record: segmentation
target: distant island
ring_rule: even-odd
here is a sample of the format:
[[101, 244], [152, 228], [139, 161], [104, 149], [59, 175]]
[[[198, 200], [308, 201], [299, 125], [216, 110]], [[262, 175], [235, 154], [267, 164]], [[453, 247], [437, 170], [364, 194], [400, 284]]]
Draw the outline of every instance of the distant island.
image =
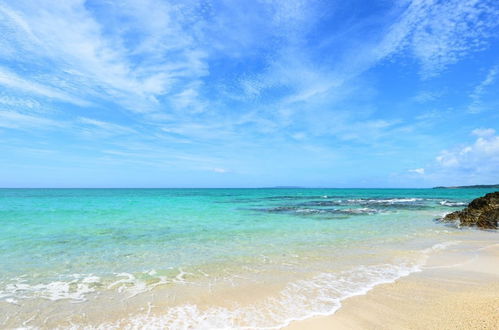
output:
[[439, 186], [432, 188], [435, 189], [460, 189], [479, 188], [499, 188], [499, 184], [494, 184], [492, 185], [478, 185], [460, 186], [451, 186], [445, 187], [447, 186]]

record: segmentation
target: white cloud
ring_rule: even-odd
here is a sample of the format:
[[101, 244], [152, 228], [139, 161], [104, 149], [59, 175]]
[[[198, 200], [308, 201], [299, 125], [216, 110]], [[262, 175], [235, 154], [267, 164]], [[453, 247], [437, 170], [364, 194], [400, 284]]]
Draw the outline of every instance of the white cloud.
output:
[[488, 128], [489, 129], [483, 128], [478, 128], [472, 131], [472, 134], [477, 136], [480, 137], [489, 137], [494, 135], [496, 131], [494, 129]]
[[499, 166], [499, 136], [495, 135], [495, 131], [492, 129], [477, 129], [472, 132], [478, 136], [473, 144], [462, 146], [452, 150], [444, 150], [437, 156], [436, 160], [439, 166], [444, 169], [472, 174], [481, 173], [495, 174], [497, 177]]
[[212, 171], [218, 173], [227, 173], [228, 171], [227, 169], [221, 168], [213, 168]]
[[423, 168], [416, 168], [418, 169], [413, 169], [409, 170], [409, 172], [414, 173], [421, 175], [425, 174], [425, 169]]

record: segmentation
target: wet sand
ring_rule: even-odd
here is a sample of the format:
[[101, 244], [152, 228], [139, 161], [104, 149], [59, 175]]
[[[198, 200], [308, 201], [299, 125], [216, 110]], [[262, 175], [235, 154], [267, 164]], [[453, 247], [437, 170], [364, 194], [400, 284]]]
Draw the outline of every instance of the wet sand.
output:
[[[341, 301], [341, 307], [334, 315], [309, 318], [302, 321], [294, 321], [286, 329], [303, 329], [499, 329], [499, 233], [486, 233], [477, 231], [465, 236], [457, 236], [456, 240], [442, 244], [442, 248], [430, 249], [429, 258], [421, 271], [399, 279], [394, 283], [378, 285], [364, 295], [355, 296]], [[173, 288], [169, 286], [161, 286], [128, 299], [125, 291], [120, 297], [113, 292], [99, 294], [95, 300], [74, 304], [62, 300], [54, 302], [44, 301], [33, 302], [32, 310], [36, 311], [36, 317], [24, 318], [18, 305], [0, 305], [10, 310], [8, 318], [2, 327], [15, 328], [21, 326], [33, 326], [45, 329], [58, 328], [158, 328], [173, 329], [182, 328], [205, 329], [237, 328], [239, 324], [248, 324], [245, 313], [241, 314], [242, 319], [232, 318], [234, 326], [228, 326], [221, 316], [228, 315], [234, 310], [234, 301], [238, 302], [237, 308], [248, 306], [246, 310], [252, 313], [252, 306], [257, 306], [258, 310], [266, 312], [268, 306], [259, 304], [268, 296], [278, 296], [287, 280], [276, 275], [272, 279], [278, 278], [277, 282], [259, 280], [260, 285], [241, 279], [232, 281], [225, 286], [217, 288], [216, 294], [206, 289], [209, 285], [209, 279], [204, 283], [198, 282]], [[187, 306], [192, 306], [179, 313], [175, 313], [175, 306]], [[203, 316], [203, 312], [215, 306], [220, 309], [211, 309], [212, 313]], [[186, 325], [198, 319], [199, 323], [190, 327]], [[208, 327], [204, 322], [205, 318], [210, 322]]]
[[379, 285], [365, 295], [354, 297], [344, 300], [341, 307], [334, 315], [317, 317], [291, 323], [286, 329], [290, 330], [305, 329], [499, 329], [499, 244], [495, 241], [484, 242], [474, 241], [445, 250], [433, 255], [421, 272], [415, 273], [390, 284]]

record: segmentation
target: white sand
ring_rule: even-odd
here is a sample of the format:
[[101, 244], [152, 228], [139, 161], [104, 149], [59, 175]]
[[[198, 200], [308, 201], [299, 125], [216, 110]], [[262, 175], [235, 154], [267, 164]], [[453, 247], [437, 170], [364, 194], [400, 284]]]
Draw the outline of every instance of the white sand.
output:
[[377, 286], [365, 295], [344, 300], [342, 308], [333, 315], [324, 317], [317, 317], [292, 323], [288, 328], [289, 330], [304, 329], [499, 329], [499, 245], [489, 241], [485, 248], [482, 242], [475, 242], [466, 246], [439, 253], [431, 258], [422, 272], [415, 273], [394, 283]]

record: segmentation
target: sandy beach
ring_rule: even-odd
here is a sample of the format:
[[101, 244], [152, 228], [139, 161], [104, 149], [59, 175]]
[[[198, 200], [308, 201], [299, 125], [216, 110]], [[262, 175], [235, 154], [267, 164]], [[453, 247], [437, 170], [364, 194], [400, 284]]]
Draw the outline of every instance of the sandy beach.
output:
[[331, 316], [317, 317], [295, 322], [285, 329], [291, 330], [306, 329], [499, 329], [499, 244], [492, 242], [480, 242], [476, 241], [453, 247], [432, 256], [422, 271], [400, 279], [394, 283], [379, 285], [365, 295], [353, 297], [345, 300], [339, 310]]

